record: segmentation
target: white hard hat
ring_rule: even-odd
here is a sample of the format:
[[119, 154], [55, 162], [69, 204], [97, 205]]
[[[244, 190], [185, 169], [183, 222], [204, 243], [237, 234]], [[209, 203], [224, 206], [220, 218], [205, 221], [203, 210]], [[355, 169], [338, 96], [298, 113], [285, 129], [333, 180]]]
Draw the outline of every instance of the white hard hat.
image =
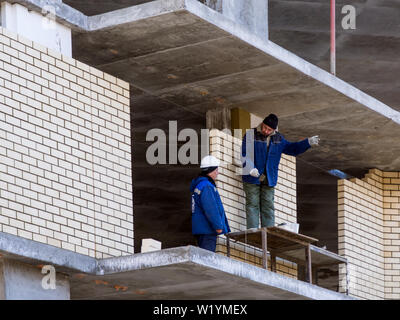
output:
[[219, 161], [216, 157], [209, 155], [207, 156], [205, 156], [201, 161], [200, 168], [202, 169], [212, 167], [218, 167], [219, 165]]

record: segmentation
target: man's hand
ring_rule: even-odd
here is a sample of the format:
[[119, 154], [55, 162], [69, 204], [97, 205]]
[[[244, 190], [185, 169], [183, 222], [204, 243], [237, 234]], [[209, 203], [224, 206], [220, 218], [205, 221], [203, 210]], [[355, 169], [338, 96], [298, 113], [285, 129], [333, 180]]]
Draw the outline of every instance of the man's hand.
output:
[[215, 231], [219, 234], [222, 233], [222, 229], [218, 229]]
[[316, 146], [318, 145], [320, 140], [319, 136], [315, 136], [308, 138], [308, 141], [311, 147]]
[[260, 176], [259, 172], [257, 168], [253, 168], [252, 171], [251, 169], [249, 174], [253, 177], [258, 178]]

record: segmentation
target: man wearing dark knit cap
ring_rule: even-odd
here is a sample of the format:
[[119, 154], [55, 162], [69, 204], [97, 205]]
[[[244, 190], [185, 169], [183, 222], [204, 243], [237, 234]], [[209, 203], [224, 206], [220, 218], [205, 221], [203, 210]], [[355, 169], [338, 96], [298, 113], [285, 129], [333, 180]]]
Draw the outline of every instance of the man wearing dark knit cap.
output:
[[283, 135], [278, 132], [278, 117], [274, 114], [269, 114], [258, 127], [248, 131], [242, 141], [243, 187], [246, 197], [246, 207], [247, 229], [254, 228], [258, 228], [261, 215], [261, 227], [269, 227], [275, 225], [274, 203], [274, 189], [277, 183], [278, 177], [278, 168], [282, 153], [293, 156], [297, 156], [312, 147], [318, 145], [320, 138], [316, 136], [297, 142], [290, 142], [284, 139]]

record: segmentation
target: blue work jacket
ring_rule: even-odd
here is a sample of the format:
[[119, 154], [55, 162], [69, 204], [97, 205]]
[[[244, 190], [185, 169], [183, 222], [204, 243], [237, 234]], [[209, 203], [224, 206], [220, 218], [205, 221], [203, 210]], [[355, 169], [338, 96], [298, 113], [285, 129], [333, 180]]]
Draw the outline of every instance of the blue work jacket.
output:
[[[242, 142], [242, 158], [243, 170], [242, 181], [253, 184], [260, 184], [259, 178], [254, 177], [249, 174], [250, 170], [254, 168], [258, 169], [260, 175], [265, 174], [268, 181], [268, 185], [272, 187], [276, 186], [278, 178], [278, 169], [282, 153], [293, 156], [296, 156], [311, 148], [307, 138], [299, 142], [290, 142], [286, 140], [283, 135], [278, 132], [276, 132], [268, 139], [261, 134], [256, 128], [253, 129], [253, 134], [249, 135], [251, 131], [247, 131]], [[251, 152], [250, 149], [246, 151], [246, 147], [247, 143], [253, 143], [254, 148], [254, 152]], [[254, 155], [247, 155], [246, 152], [254, 153]]]
[[226, 217], [222, 202], [216, 187], [210, 180], [212, 179], [202, 176], [200, 176], [192, 181], [190, 189], [192, 196], [192, 231], [193, 235], [200, 234], [217, 235], [216, 230], [222, 230], [221, 234], [225, 234], [230, 232], [228, 221]]

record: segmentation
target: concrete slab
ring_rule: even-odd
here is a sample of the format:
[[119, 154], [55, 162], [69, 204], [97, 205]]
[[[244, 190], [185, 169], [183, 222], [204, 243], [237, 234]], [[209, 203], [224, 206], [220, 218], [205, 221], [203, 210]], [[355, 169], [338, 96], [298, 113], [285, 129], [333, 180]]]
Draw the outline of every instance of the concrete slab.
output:
[[6, 259], [0, 259], [0, 300], [70, 300], [70, 290], [68, 276], [60, 273], [54, 273], [54, 281], [52, 285], [50, 278], [51, 274], [41, 274], [41, 267], [37, 267]]
[[104, 277], [92, 276], [79, 280], [80, 285], [79, 290], [72, 290], [71, 294], [75, 298], [83, 297], [78, 291], [85, 295], [103, 299], [123, 298], [130, 299], [235, 299], [281, 299], [285, 300], [298, 299], [344, 299], [349, 298], [344, 295], [289, 278], [237, 261], [194, 247], [189, 246], [159, 251], [149, 254], [138, 254], [128, 257], [108, 259], [99, 262], [99, 273], [105, 273]]
[[[337, 75], [342, 79], [397, 110], [400, 110], [400, 98], [398, 94], [399, 80], [396, 73], [393, 69], [398, 63], [397, 57], [400, 26], [397, 21], [400, 14], [400, 3], [396, 1], [373, 0], [369, 1], [360, 0], [340, 1], [336, 0], [337, 62]], [[270, 40], [324, 69], [329, 70], [329, 58], [330, 32], [329, 28], [330, 2], [321, 0], [316, 1], [300, 0], [269, 0], [270, 24]], [[352, 5], [356, 10], [356, 29], [342, 29], [341, 21], [345, 15], [340, 12], [345, 5]], [[381, 88], [370, 88], [369, 83], [381, 84]]]
[[67, 250], [59, 248], [27, 239], [10, 234], [0, 232], [0, 258], [4, 258], [17, 261], [23, 263], [37, 265], [49, 264], [57, 266], [57, 271], [66, 273], [75, 272], [86, 272], [88, 273], [95, 272], [96, 268], [96, 259]]
[[[76, 34], [74, 38], [75, 54], [77, 58], [128, 81], [139, 90], [188, 112], [200, 115], [211, 109], [221, 106], [230, 108], [241, 107], [261, 117], [272, 111], [280, 115], [280, 129], [289, 139], [294, 140], [317, 134], [321, 135], [323, 148], [304, 154], [304, 160], [328, 170], [338, 169], [350, 174], [374, 167], [384, 170], [399, 170], [400, 164], [397, 155], [400, 150], [394, 140], [400, 133], [400, 113], [365, 93], [270, 41], [261, 38], [242, 25], [233, 21], [196, 0], [156, 1], [104, 14], [92, 19], [92, 32]], [[179, 120], [174, 114], [169, 115], [167, 110], [163, 109], [164, 114], [170, 119]], [[147, 108], [147, 105], [136, 104], [135, 109]], [[371, 144], [375, 146], [376, 152], [370, 153]], [[152, 127], [158, 127], [161, 123], [152, 122]], [[112, 26], [117, 21], [122, 24]]]
[[82, 30], [87, 28], [87, 16], [81, 12], [65, 4], [61, 1], [43, 0], [1, 0], [1, 2], [18, 3], [30, 9], [46, 15], [51, 6], [52, 14], [53, 12], [56, 16], [57, 21], [61, 22], [72, 29], [78, 29]]
[[82, 259], [82, 255], [0, 232], [0, 258], [35, 265], [39, 262], [54, 266], [57, 272], [63, 271], [70, 281], [71, 299], [167, 299], [171, 300], [198, 299], [308, 299], [331, 299], [335, 300], [352, 299], [351, 297], [284, 276], [192, 246], [174, 248], [122, 257], [97, 260], [87, 257], [86, 263]]

